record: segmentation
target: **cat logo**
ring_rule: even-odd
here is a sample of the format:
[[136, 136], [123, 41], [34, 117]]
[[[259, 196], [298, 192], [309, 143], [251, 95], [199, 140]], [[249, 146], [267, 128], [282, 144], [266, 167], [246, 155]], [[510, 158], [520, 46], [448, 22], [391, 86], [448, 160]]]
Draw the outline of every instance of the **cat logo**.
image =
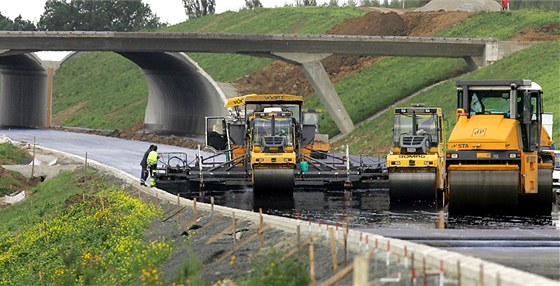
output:
[[484, 137], [486, 133], [486, 128], [475, 128], [472, 133], [471, 137]]

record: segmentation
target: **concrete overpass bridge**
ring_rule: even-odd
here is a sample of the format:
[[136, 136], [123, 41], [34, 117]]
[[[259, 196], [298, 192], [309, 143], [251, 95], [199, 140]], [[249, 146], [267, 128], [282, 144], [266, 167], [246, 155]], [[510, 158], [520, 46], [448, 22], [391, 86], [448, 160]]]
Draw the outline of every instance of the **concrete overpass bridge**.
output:
[[234, 34], [208, 33], [142, 33], [100, 32], [0, 32], [0, 127], [47, 127], [49, 115], [48, 83], [47, 72], [41, 61], [30, 53], [38, 51], [102, 51], [115, 52], [132, 61], [141, 68], [148, 85], [148, 103], [145, 115], [145, 128], [150, 130], [178, 133], [204, 133], [204, 116], [227, 113], [223, 106], [225, 95], [213, 80], [183, 53], [185, 52], [232, 53], [280, 59], [300, 66], [310, 83], [342, 133], [353, 131], [354, 125], [343, 105], [320, 60], [331, 55], [405, 56], [463, 58], [473, 70], [494, 62], [513, 49], [493, 39], [372, 36]]

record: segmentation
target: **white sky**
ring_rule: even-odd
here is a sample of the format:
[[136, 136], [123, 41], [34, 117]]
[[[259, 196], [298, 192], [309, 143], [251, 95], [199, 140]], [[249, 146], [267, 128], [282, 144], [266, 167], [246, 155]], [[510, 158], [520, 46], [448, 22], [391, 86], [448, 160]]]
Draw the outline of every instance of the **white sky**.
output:
[[[3, 16], [13, 19], [21, 15], [23, 19], [32, 21], [36, 23], [40, 18], [44, 11], [44, 7], [46, 0], [0, 0], [0, 11]], [[142, 0], [142, 2], [148, 4], [153, 12], [159, 17], [162, 22], [166, 22], [171, 25], [186, 21], [186, 16], [183, 5], [182, 0]], [[216, 13], [222, 13], [226, 11], [236, 11], [245, 5], [245, 0], [216, 0]], [[68, 52], [39, 52], [38, 55], [41, 59], [48, 60], [61, 60]], [[264, 7], [280, 7], [286, 4], [294, 4], [297, 0], [260, 0]], [[329, 0], [318, 0], [319, 5]], [[341, 3], [346, 1], [338, 1]]]

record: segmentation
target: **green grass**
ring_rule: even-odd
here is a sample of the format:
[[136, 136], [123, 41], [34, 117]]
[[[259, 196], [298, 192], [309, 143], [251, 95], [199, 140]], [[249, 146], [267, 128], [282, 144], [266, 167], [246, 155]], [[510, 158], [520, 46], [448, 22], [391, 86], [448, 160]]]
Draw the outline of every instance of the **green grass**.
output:
[[25, 183], [27, 179], [17, 172], [9, 171], [9, 175], [5, 176], [5, 175], [0, 176], [0, 197], [21, 191], [26, 189]]
[[[26, 152], [10, 143], [2, 143], [0, 146], [0, 165], [15, 165], [27, 163], [31, 160], [31, 156]], [[16, 172], [9, 171], [5, 171], [4, 175], [0, 176], [0, 197], [17, 191], [25, 190], [25, 185], [26, 179], [20, 174]], [[3, 169], [0, 171], [4, 171]]]
[[521, 31], [527, 28], [539, 28], [546, 24], [553, 23], [558, 23], [560, 20], [560, 13], [558, 12], [539, 10], [519, 10], [517, 11], [484, 13], [476, 17], [472, 17], [467, 19], [458, 25], [440, 33], [440, 36], [451, 37], [489, 38], [488, 37], [504, 40], [512, 38]]
[[[393, 57], [380, 62], [362, 71], [339, 82], [335, 86], [353, 122], [358, 123], [395, 102], [431, 84], [453, 77], [459, 72], [465, 72], [468, 68], [463, 60], [432, 58], [397, 58]], [[468, 19], [438, 34], [438, 36], [453, 37], [466, 37], [507, 39], [513, 37], [518, 32], [528, 27], [537, 28], [547, 24], [560, 22], [560, 13], [556, 12], [532, 10], [521, 10], [512, 12], [484, 13]], [[321, 132], [334, 136], [340, 132], [330, 117], [327, 114], [321, 122]], [[307, 100], [306, 105], [310, 108], [319, 108], [324, 109], [317, 98], [313, 96]]]
[[[546, 112], [553, 112], [555, 130], [554, 139], [558, 142], [560, 135], [557, 130], [560, 123], [560, 52], [560, 41], [540, 44], [516, 53], [509, 57], [497, 62], [489, 67], [483, 68], [462, 77], [459, 79], [530, 79], [540, 84], [544, 92], [544, 104]], [[350, 136], [340, 142], [339, 145], [349, 145], [352, 153], [360, 153], [374, 151], [385, 152], [389, 150], [392, 138], [392, 130], [393, 122], [392, 109], [390, 111], [356, 129]], [[450, 80], [400, 105], [409, 107], [411, 103], [424, 103], [428, 106], [435, 106], [443, 108], [446, 121], [447, 137], [451, 131], [455, 123], [456, 97], [455, 80]]]
[[[54, 123], [66, 126], [76, 126], [100, 129], [124, 129], [144, 118], [148, 92], [146, 83], [139, 68], [125, 58], [113, 53], [82, 53], [68, 61], [57, 71], [54, 79], [53, 116], [61, 115], [63, 120]], [[318, 34], [323, 33], [336, 24], [346, 19], [364, 14], [366, 11], [355, 8], [323, 7], [305, 7], [301, 8], [285, 7], [286, 8], [245, 10], [238, 13], [230, 12], [198, 18], [163, 30], [173, 32], [219, 32], [242, 33], [303, 33]], [[261, 68], [273, 61], [269, 59], [232, 54], [190, 54], [216, 81], [231, 81]], [[62, 116], [66, 112], [72, 116]]]
[[[266, 8], [242, 11], [237, 13], [231, 12], [199, 18], [168, 28], [167, 31], [180, 32], [207, 32], [263, 34], [323, 34], [330, 28], [346, 19], [363, 15], [366, 11], [356, 8], [326, 7], [284, 7], [272, 9]], [[217, 81], [231, 81], [264, 67], [273, 61], [269, 59], [249, 56], [225, 54], [190, 53], [190, 56]]]
[[236, 285], [247, 286], [257, 286], [261, 285], [276, 286], [291, 285], [289, 286], [305, 285], [309, 285], [308, 265], [299, 257], [290, 257], [282, 261], [283, 252], [282, 254], [275, 250], [269, 253], [258, 256], [252, 264], [253, 271], [249, 274], [236, 281]]
[[29, 162], [31, 160], [31, 156], [23, 150], [18, 148], [10, 143], [2, 143], [0, 146], [0, 165], [15, 165]]
[[38, 186], [31, 197], [13, 206], [0, 210], [0, 285], [127, 285], [140, 280], [154, 285], [158, 278], [155, 267], [169, 256], [170, 246], [164, 241], [155, 240], [151, 241], [145, 240], [142, 234], [149, 226], [151, 221], [158, 213], [154, 206], [147, 205], [108, 184], [101, 177], [89, 176], [86, 181], [76, 173], [66, 172]]
[[[355, 123], [363, 121], [373, 114], [380, 111], [387, 106], [416, 91], [458, 73], [466, 70], [467, 66], [462, 59], [424, 58], [389, 58], [361, 71], [353, 76], [344, 79], [335, 85], [341, 99], [350, 116]], [[328, 114], [325, 114], [325, 118], [321, 123], [321, 132], [326, 133], [332, 136], [339, 133], [338, 129]], [[305, 106], [309, 108], [320, 108], [324, 110], [317, 96], [310, 96], [306, 101]]]
[[53, 116], [55, 117], [71, 107], [80, 111], [73, 113], [62, 122], [57, 124], [68, 126], [76, 126], [100, 129], [125, 129], [144, 117], [147, 100], [147, 85], [142, 76], [140, 69], [130, 61], [114, 53], [81, 53], [65, 63], [63, 67], [58, 70], [54, 79], [53, 108]]
[[[147, 100], [147, 87], [139, 69], [132, 63], [116, 54], [104, 53], [84, 53], [66, 63], [55, 76], [54, 115], [62, 115], [71, 108], [80, 111], [62, 121], [61, 125], [106, 129], [123, 129], [143, 119]], [[387, 58], [364, 70], [340, 81], [335, 86], [353, 121], [358, 123], [393, 103], [424, 87], [449, 78], [466, 69], [464, 60], [431, 58]], [[314, 34], [323, 33], [336, 24], [352, 17], [363, 15], [366, 11], [357, 8], [323, 7], [283, 7], [285, 8], [246, 10], [238, 13], [231, 12], [194, 19], [165, 29], [165, 31], [184, 32], [274, 33], [303, 33]], [[483, 13], [468, 19], [443, 32], [437, 36], [460, 37], [473, 37], [507, 39], [528, 27], [538, 28], [546, 24], [560, 22], [560, 13], [556, 12], [532, 10], [520, 10], [511, 12]], [[241, 55], [190, 54], [216, 81], [231, 81], [266, 66], [272, 60]], [[339, 132], [327, 113], [321, 123], [321, 132], [336, 136]], [[324, 109], [316, 97], [312, 95], [306, 102], [307, 107]]]

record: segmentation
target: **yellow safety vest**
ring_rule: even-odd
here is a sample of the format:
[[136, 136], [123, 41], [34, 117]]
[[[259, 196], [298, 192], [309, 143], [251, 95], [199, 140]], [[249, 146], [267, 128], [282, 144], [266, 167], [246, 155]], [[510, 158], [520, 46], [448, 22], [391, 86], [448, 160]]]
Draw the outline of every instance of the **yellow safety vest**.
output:
[[152, 150], [148, 155], [147, 160], [147, 165], [150, 166], [155, 165], [157, 164], [158, 156], [157, 152]]

